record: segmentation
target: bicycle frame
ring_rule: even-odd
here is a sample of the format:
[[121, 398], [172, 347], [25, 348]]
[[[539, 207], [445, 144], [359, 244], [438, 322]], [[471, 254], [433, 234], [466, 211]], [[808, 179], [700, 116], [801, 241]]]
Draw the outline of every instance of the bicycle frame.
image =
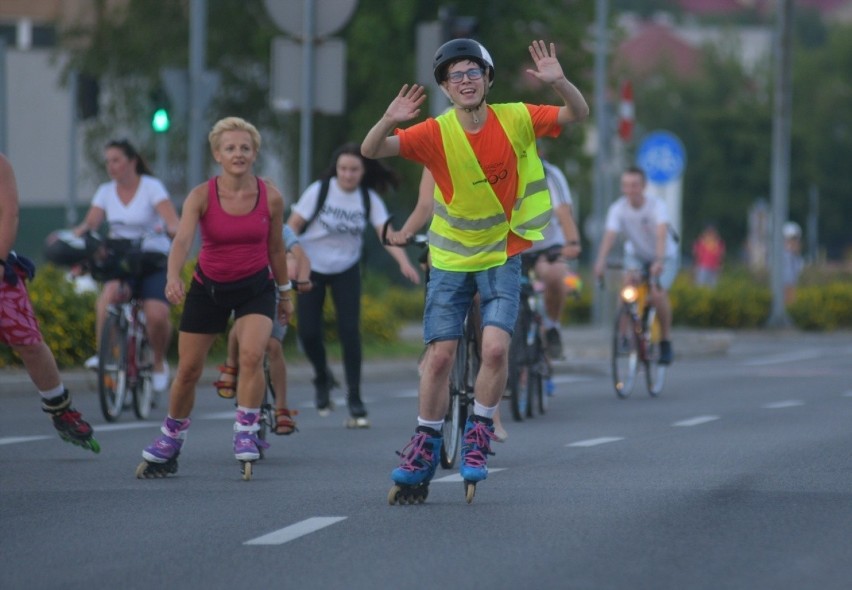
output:
[[643, 367], [645, 371], [647, 389], [650, 395], [657, 396], [662, 390], [665, 379], [665, 366], [658, 364], [660, 335], [660, 330], [655, 306], [651, 300], [649, 272], [645, 268], [638, 284], [624, 285], [620, 291], [620, 304], [613, 332], [612, 364], [613, 378], [616, 394], [623, 399], [632, 393], [639, 367]]

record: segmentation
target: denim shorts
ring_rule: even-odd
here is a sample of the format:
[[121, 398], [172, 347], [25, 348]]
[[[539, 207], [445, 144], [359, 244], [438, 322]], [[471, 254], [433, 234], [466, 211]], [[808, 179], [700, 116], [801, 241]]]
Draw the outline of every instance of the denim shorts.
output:
[[461, 337], [464, 319], [476, 293], [479, 293], [482, 313], [482, 326], [494, 326], [512, 335], [519, 310], [520, 288], [520, 272], [521, 264], [520, 255], [509, 257], [505, 264], [482, 271], [470, 272], [459, 272], [431, 269], [428, 283], [424, 316], [424, 340], [427, 344], [435, 341], [454, 340]]
[[[663, 261], [663, 268], [659, 278], [660, 285], [664, 290], [669, 291], [679, 271], [680, 261], [678, 257], [666, 257]], [[644, 263], [639, 259], [632, 255], [625, 254], [624, 263], [625, 270], [641, 270]]]

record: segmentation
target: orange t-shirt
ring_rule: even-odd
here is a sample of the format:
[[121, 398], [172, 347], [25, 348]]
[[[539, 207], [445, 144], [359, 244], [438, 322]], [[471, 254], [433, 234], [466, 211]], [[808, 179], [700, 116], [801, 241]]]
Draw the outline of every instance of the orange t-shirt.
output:
[[[507, 217], [510, 221], [518, 190], [517, 159], [511, 144], [493, 111], [489, 106], [485, 126], [476, 133], [465, 132], [484, 174], [501, 203]], [[421, 163], [430, 170], [447, 204], [451, 201], [454, 191], [444, 149], [439, 125], [433, 117], [406, 129], [396, 129], [395, 133], [400, 139], [400, 156]], [[527, 105], [536, 137], [557, 137], [563, 128], [557, 121], [559, 107], [550, 105]], [[510, 231], [507, 243], [507, 255], [512, 256], [529, 248], [531, 243]]]

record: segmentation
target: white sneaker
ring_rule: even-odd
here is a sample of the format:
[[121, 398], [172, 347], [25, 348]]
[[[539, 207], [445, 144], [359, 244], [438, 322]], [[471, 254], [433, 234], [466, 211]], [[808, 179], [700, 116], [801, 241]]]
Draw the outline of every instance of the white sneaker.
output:
[[168, 387], [169, 377], [170, 372], [168, 363], [164, 361], [164, 370], [161, 372], [154, 371], [152, 374], [152, 385], [154, 390], [159, 393], [165, 392]]
[[89, 370], [97, 371], [99, 367], [99, 359], [98, 355], [94, 355], [87, 359], [84, 363], [84, 367]]

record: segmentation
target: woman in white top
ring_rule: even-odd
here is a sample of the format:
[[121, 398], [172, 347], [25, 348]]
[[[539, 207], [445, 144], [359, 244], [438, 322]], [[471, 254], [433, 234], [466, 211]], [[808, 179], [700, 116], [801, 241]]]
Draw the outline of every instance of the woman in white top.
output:
[[[293, 209], [287, 223], [300, 237], [300, 242], [311, 263], [311, 292], [298, 294], [298, 334], [304, 350], [314, 369], [317, 407], [323, 416], [333, 408], [328, 394], [335, 381], [328, 367], [322, 330], [323, 304], [329, 287], [336, 312], [338, 332], [342, 348], [347, 389], [347, 401], [353, 425], [366, 427], [366, 412], [360, 394], [361, 368], [362, 361], [360, 327], [361, 274], [359, 266], [362, 257], [363, 233], [368, 225], [373, 226], [379, 236], [388, 216], [385, 204], [376, 192], [399, 184], [396, 174], [380, 162], [362, 157], [358, 144], [348, 143], [336, 150], [329, 166], [321, 178], [306, 189]], [[419, 282], [419, 275], [401, 248], [385, 247], [397, 262], [401, 273], [415, 284]], [[321, 204], [320, 197], [325, 188], [326, 196]]]
[[[78, 235], [97, 229], [106, 221], [109, 226], [109, 238], [143, 239], [143, 251], [162, 254], [165, 261], [170, 247], [170, 237], [174, 237], [178, 224], [178, 215], [162, 182], [154, 177], [144, 160], [127, 140], [112, 140], [105, 146], [105, 166], [112, 181], [99, 185], [84, 220], [74, 231]], [[145, 275], [136, 286], [142, 300], [147, 321], [147, 330], [154, 358], [153, 387], [158, 392], [164, 392], [168, 385], [168, 365], [165, 358], [171, 335], [168, 303], [165, 296], [166, 269], [164, 264], [160, 269]], [[109, 303], [121, 300], [118, 280], [105, 282], [96, 304], [96, 338], [98, 340]], [[95, 355], [86, 361], [86, 368], [97, 369], [99, 358]]]

